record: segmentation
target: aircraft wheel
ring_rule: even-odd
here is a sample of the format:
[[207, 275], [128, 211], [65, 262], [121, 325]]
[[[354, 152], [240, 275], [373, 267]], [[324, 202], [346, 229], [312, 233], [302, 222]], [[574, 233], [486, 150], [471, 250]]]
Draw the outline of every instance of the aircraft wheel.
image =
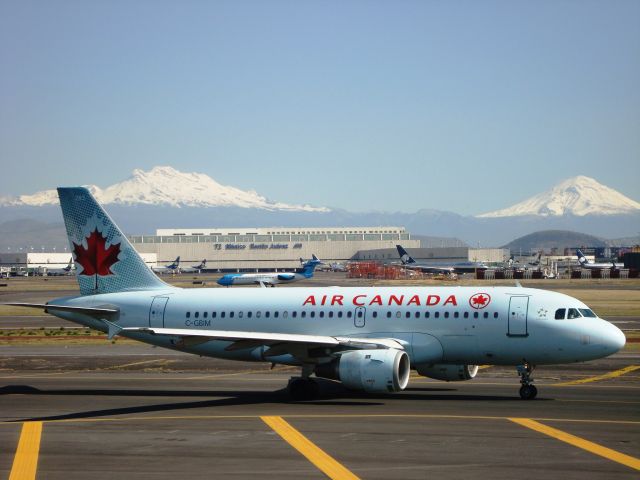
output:
[[290, 397], [296, 401], [300, 401], [311, 400], [317, 397], [319, 392], [318, 385], [314, 380], [301, 378], [295, 378], [290, 380], [288, 387]]
[[537, 395], [537, 388], [533, 385], [523, 385], [520, 389], [519, 393], [522, 400], [530, 400], [534, 399]]

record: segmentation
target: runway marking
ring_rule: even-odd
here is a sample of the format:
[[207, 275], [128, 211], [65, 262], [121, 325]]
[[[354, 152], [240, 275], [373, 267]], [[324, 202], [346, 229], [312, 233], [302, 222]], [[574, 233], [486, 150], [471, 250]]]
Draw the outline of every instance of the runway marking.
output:
[[509, 420], [520, 425], [533, 430], [539, 432], [595, 454], [637, 470], [640, 470], [640, 459], [608, 448], [543, 424], [531, 419], [525, 418], [509, 418]]
[[[398, 418], [472, 420], [507, 420], [511, 417], [497, 416], [459, 415], [435, 414], [290, 414], [284, 413], [287, 418], [319, 419], [326, 418]], [[43, 420], [43, 423], [77, 423], [147, 421], [172, 420], [241, 419], [257, 419], [261, 415], [183, 415], [153, 416], [129, 416], [106, 418], [82, 418], [51, 420]], [[640, 425], [640, 421], [622, 420], [590, 419], [552, 418], [532, 418], [538, 421], [578, 423], [612, 424], [629, 425]], [[15, 425], [16, 421], [7, 420], [0, 421], [0, 425]]]
[[576, 385], [600, 381], [618, 377], [626, 374], [640, 369], [640, 365], [631, 365], [624, 368], [610, 372], [600, 375], [576, 380], [567, 382], [558, 383], [553, 386], [567, 386]]
[[24, 422], [22, 428], [20, 437], [9, 478], [9, 480], [28, 480], [35, 479], [36, 475], [42, 428], [42, 422]]
[[174, 362], [178, 360], [156, 359], [151, 359], [153, 360], [148, 360], [135, 362], [107, 367], [102, 368], [98, 368], [97, 371], [104, 370], [116, 370], [128, 367], [139, 365], [147, 364], [151, 363], [164, 362], [163, 364], [166, 364]]
[[312, 442], [287, 422], [281, 416], [261, 416], [260, 418], [289, 444], [306, 458], [331, 479], [359, 480], [359, 478]]

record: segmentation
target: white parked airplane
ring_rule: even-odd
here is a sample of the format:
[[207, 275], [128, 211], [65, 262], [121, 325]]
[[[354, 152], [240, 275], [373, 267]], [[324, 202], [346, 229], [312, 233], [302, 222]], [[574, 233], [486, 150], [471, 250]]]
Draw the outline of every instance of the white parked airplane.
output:
[[86, 188], [58, 188], [63, 215], [76, 262], [80, 296], [58, 298], [46, 304], [10, 304], [43, 308], [48, 313], [98, 330], [163, 347], [205, 356], [300, 366], [302, 375], [289, 381], [290, 394], [297, 399], [312, 398], [318, 388], [311, 375], [340, 380], [347, 388], [369, 392], [398, 392], [408, 385], [410, 368], [425, 376], [446, 381], [468, 380], [477, 375], [477, 364], [517, 365], [521, 380], [520, 396], [525, 400], [537, 396], [531, 373], [534, 365], [578, 362], [609, 356], [622, 348], [626, 337], [617, 327], [595, 315], [583, 302], [564, 294], [521, 287], [328, 287], [273, 289], [181, 289], [166, 284], [152, 272]]
[[410, 256], [406, 250], [400, 245], [396, 245], [397, 250], [401, 260], [403, 267], [425, 273], [447, 274], [460, 273], [470, 273], [480, 270], [486, 270], [487, 266], [480, 262], [464, 262], [442, 263], [436, 263], [418, 262]]
[[617, 263], [612, 260], [612, 261], [604, 263], [598, 263], [590, 262], [584, 255], [579, 248], [576, 253], [581, 268], [588, 269], [602, 270], [603, 269], [620, 269], [624, 268], [624, 263]]
[[75, 272], [75, 267], [73, 263], [73, 258], [70, 258], [69, 262], [67, 266], [62, 268], [47, 268], [45, 273], [49, 276], [57, 276], [70, 275]]
[[180, 260], [180, 255], [174, 261], [174, 262], [166, 266], [160, 266], [152, 267], [152, 272], [160, 274], [167, 274], [165, 273], [171, 274], [180, 273], [180, 266], [179, 268]]
[[203, 259], [201, 263], [198, 265], [193, 265], [189, 267], [180, 267], [179, 269], [181, 273], [199, 273], [204, 269], [206, 268], [206, 264], [207, 260]]
[[285, 283], [289, 283], [313, 277], [316, 266], [322, 263], [314, 254], [311, 259], [305, 262], [301, 257], [302, 269], [300, 272], [274, 272], [252, 273], [237, 273], [224, 275], [216, 282], [222, 286], [245, 285], [253, 285], [260, 284], [273, 287], [278, 284]]

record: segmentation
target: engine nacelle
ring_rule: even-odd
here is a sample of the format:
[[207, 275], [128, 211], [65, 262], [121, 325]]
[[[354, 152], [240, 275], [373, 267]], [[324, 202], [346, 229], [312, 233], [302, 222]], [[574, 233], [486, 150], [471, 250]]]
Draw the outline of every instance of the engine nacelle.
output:
[[477, 375], [478, 369], [478, 365], [465, 365], [443, 364], [425, 364], [416, 367], [418, 373], [422, 376], [445, 381], [463, 381], [472, 379]]
[[355, 350], [342, 353], [340, 357], [329, 363], [316, 366], [315, 373], [318, 377], [327, 378], [341, 381], [347, 388], [369, 392], [397, 392], [405, 389], [408, 383], [410, 374], [410, 362], [408, 354], [404, 350], [392, 349], [378, 349], [374, 350]]

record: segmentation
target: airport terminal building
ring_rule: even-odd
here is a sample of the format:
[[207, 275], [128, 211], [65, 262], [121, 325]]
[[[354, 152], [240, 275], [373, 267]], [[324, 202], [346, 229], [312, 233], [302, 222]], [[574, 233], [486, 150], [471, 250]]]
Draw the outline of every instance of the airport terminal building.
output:
[[300, 266], [300, 258], [309, 259], [314, 254], [324, 262], [346, 262], [353, 259], [358, 251], [394, 248], [398, 242], [409, 248], [420, 248], [420, 240], [411, 240], [411, 236], [403, 227], [385, 226], [377, 227], [335, 227], [299, 228], [295, 227], [243, 228], [158, 229], [155, 236], [128, 236], [129, 239], [138, 252], [156, 255], [158, 265], [165, 265], [174, 261], [176, 257], [181, 256], [181, 265], [185, 266], [200, 263], [203, 259], [207, 259], [207, 270], [226, 272], [286, 269], [292, 269]]

